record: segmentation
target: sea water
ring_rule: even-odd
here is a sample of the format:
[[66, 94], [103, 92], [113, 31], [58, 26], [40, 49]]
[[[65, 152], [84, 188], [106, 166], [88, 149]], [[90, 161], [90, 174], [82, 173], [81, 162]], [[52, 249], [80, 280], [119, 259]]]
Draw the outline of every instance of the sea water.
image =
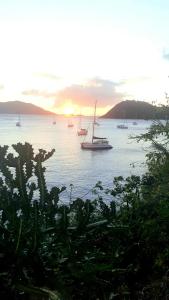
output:
[[130, 139], [130, 136], [135, 136], [146, 132], [152, 121], [137, 120], [137, 125], [133, 125], [133, 120], [126, 120], [125, 122], [129, 129], [118, 129], [116, 125], [124, 123], [124, 120], [98, 119], [99, 125], [95, 126], [95, 135], [101, 137], [106, 137], [114, 148], [110, 150], [101, 150], [93, 151], [81, 149], [81, 142], [86, 141], [91, 141], [92, 123], [92, 118], [85, 117], [81, 120], [83, 128], [87, 128], [89, 133], [87, 136], [78, 136], [77, 131], [79, 128], [79, 117], [70, 118], [75, 127], [69, 128], [68, 125], [69, 118], [61, 116], [56, 117], [56, 125], [53, 124], [53, 119], [51, 116], [31, 115], [21, 115], [21, 127], [15, 126], [18, 119], [18, 115], [6, 115], [0, 114], [0, 145], [9, 145], [12, 151], [11, 145], [19, 142], [23, 143], [27, 142], [32, 144], [36, 152], [40, 148], [49, 151], [54, 148], [55, 152], [51, 158], [45, 162], [46, 172], [46, 179], [48, 187], [56, 186], [60, 187], [67, 186], [67, 191], [63, 193], [63, 198], [68, 199], [71, 197], [81, 197], [86, 198], [91, 195], [93, 188], [98, 181], [102, 182], [104, 188], [111, 188], [113, 183], [113, 177], [122, 175], [124, 178], [133, 174], [140, 175], [145, 171], [145, 156], [147, 152], [147, 145], [142, 142], [138, 144], [136, 140]]

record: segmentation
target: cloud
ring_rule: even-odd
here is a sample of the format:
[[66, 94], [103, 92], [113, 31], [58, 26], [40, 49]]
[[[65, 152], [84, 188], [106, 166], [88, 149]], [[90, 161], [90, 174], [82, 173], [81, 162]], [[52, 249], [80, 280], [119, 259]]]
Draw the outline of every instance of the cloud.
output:
[[31, 90], [26, 90], [22, 91], [22, 94], [26, 96], [41, 97], [47, 98], [51, 98], [56, 97], [56, 92], [51, 92], [35, 89], [29, 89]]
[[163, 50], [162, 56], [165, 60], [169, 60], [169, 52], [168, 47], [164, 49]]
[[74, 84], [70, 85], [59, 91], [52, 91], [36, 89], [30, 89], [22, 91], [22, 95], [27, 96], [35, 97], [39, 97], [52, 100], [54, 104], [53, 107], [57, 108], [62, 106], [66, 103], [71, 101], [74, 106], [78, 106], [89, 107], [93, 106], [95, 101], [97, 100], [97, 107], [104, 108], [109, 106], [111, 107], [125, 99], [126, 94], [122, 92], [119, 92], [117, 88], [121, 87], [125, 83], [121, 82], [119, 83], [108, 80], [106, 80], [99, 78], [94, 78], [87, 81], [82, 84]]
[[163, 53], [163, 57], [164, 59], [169, 60], [169, 53]]
[[120, 85], [131, 84], [137, 84], [141, 82], [146, 82], [152, 79], [150, 76], [136, 76], [138, 77], [134, 77], [126, 79], [122, 81], [121, 81]]
[[53, 80], [58, 80], [62, 79], [62, 77], [54, 75], [55, 74], [52, 74], [44, 72], [40, 73], [41, 72], [37, 73], [34, 73], [34, 75], [38, 77], [45, 78]]
[[62, 90], [57, 93], [57, 100], [55, 100], [55, 105], [59, 105], [65, 101], [66, 100], [72, 100], [73, 104], [77, 105], [88, 106], [92, 106], [95, 100], [99, 101], [98, 102], [98, 106], [103, 107], [108, 106], [112, 106], [123, 100], [123, 99], [125, 95], [126, 94], [120, 93], [115, 89], [122, 83], [118, 83], [108, 80], [106, 80], [98, 78], [93, 78], [95, 79], [88, 80], [86, 83], [82, 84], [74, 84]]

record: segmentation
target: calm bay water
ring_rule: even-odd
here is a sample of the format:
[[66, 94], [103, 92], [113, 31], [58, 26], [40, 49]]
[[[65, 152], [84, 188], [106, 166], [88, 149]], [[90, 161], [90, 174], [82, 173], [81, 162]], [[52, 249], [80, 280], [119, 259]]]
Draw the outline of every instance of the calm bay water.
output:
[[[6, 144], [10, 146], [19, 142], [23, 143], [28, 142], [32, 144], [36, 150], [40, 148], [47, 150], [56, 149], [55, 153], [46, 163], [47, 170], [46, 177], [49, 188], [54, 185], [61, 187], [65, 184], [68, 188], [68, 192], [64, 193], [64, 199], [69, 198], [70, 184], [74, 184], [72, 196], [82, 196], [86, 197], [97, 181], [101, 180], [105, 188], [111, 188], [114, 176], [119, 176], [121, 175], [125, 177], [132, 174], [141, 175], [144, 171], [146, 167], [142, 164], [145, 160], [147, 145], [128, 139], [132, 135], [138, 135], [145, 132], [152, 122], [143, 120], [138, 120], [136, 125], [132, 124], [133, 120], [127, 120], [124, 122], [128, 125], [128, 129], [117, 129], [117, 124], [124, 123], [122, 120], [99, 119], [100, 126], [96, 126], [95, 136], [107, 137], [113, 148], [112, 150], [98, 151], [87, 151], [81, 149], [80, 144], [85, 138], [77, 135], [77, 131], [79, 124], [79, 118], [75, 116], [72, 120], [74, 124], [74, 128], [68, 128], [68, 117], [56, 117], [56, 125], [51, 124], [53, 120], [51, 116], [27, 115], [21, 116], [21, 127], [16, 127], [17, 115], [0, 115], [0, 145]], [[89, 134], [85, 137], [86, 141], [91, 139], [92, 118], [84, 118], [82, 121], [82, 127], [89, 128]], [[134, 162], [136, 167], [131, 167]]]

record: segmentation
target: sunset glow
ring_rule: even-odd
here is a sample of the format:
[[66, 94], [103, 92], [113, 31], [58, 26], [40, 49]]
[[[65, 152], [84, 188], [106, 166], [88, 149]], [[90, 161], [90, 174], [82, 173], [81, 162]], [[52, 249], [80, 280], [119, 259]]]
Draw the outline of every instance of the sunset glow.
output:
[[128, 99], [143, 100], [151, 103], [155, 98], [160, 103], [165, 102], [165, 92], [169, 92], [169, 81], [168, 77], [169, 63], [169, 44], [167, 38], [169, 34], [168, 18], [169, 2], [162, 0], [158, 6], [158, 1], [152, 4], [145, 0], [141, 1], [125, 1], [121, 0], [117, 2], [109, 0], [94, 2], [88, 0], [76, 3], [76, 1], [55, 1], [51, 0], [41, 3], [36, 0], [32, 2], [22, 3], [10, 0], [0, 4], [0, 29], [1, 39], [0, 62], [0, 102], [17, 100], [29, 102], [55, 112], [66, 115], [82, 113], [86, 115], [92, 115], [95, 99], [98, 103], [97, 114], [101, 115], [121, 101]]
[[79, 114], [80, 108], [79, 106], [74, 104], [72, 100], [65, 100], [67, 101], [62, 101], [60, 104], [59, 102], [57, 106], [55, 103], [53, 111], [58, 114], [67, 115], [65, 116], [75, 115]]
[[73, 106], [67, 105], [69, 106], [64, 106], [63, 109], [63, 114], [66, 115], [70, 115], [74, 114], [74, 110], [75, 111]]

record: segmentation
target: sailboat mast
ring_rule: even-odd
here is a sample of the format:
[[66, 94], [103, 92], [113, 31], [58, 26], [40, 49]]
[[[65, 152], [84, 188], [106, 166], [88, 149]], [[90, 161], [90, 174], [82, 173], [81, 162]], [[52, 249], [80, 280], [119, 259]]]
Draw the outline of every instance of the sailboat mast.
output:
[[80, 130], [81, 128], [81, 112], [80, 110], [80, 114], [79, 125]]
[[95, 102], [94, 113], [93, 125], [92, 130], [92, 144], [93, 142], [94, 133], [95, 125], [96, 111], [96, 107], [97, 101]]

